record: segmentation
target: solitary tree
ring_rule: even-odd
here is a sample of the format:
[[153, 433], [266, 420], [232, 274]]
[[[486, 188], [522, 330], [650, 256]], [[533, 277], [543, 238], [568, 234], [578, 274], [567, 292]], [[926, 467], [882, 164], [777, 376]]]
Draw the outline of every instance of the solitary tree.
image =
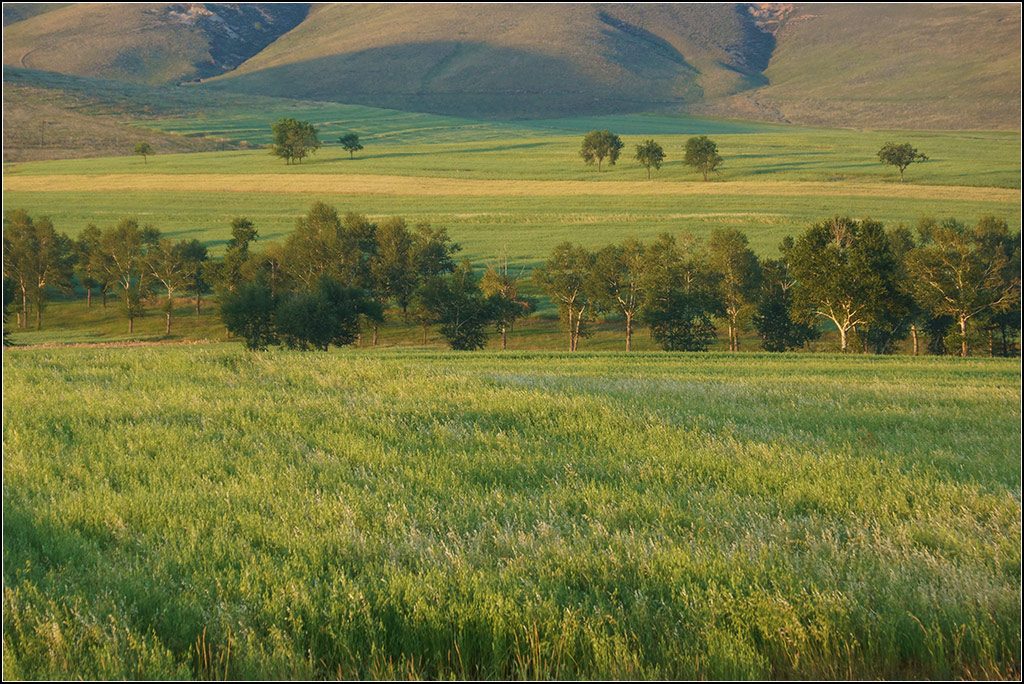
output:
[[362, 150], [363, 148], [359, 141], [359, 136], [355, 133], [350, 132], [343, 135], [337, 140], [345, 150], [350, 152], [350, 159], [354, 157], [354, 152]]
[[666, 157], [662, 146], [656, 142], [651, 138], [636, 146], [636, 152], [635, 159], [648, 169], [648, 179], [650, 180], [652, 167], [656, 170], [660, 170], [662, 163]]
[[881, 163], [897, 167], [900, 173], [900, 178], [901, 184], [904, 180], [904, 171], [911, 163], [928, 160], [927, 156], [919, 152], [908, 143], [897, 144], [891, 143], [887, 143], [878, 151], [878, 158]]
[[603, 160], [607, 159], [610, 166], [615, 164], [624, 145], [619, 137], [606, 130], [595, 130], [588, 133], [583, 140], [580, 155], [589, 166], [597, 162], [599, 173]]
[[320, 146], [318, 131], [311, 123], [290, 118], [281, 118], [278, 122], [272, 125], [274, 140], [272, 147], [272, 154], [285, 159], [287, 164], [292, 164], [296, 159], [300, 164], [304, 157], [316, 151]]
[[686, 144], [684, 161], [687, 165], [695, 168], [703, 174], [703, 181], [707, 181], [708, 174], [716, 170], [719, 165], [725, 160], [718, 154], [717, 145], [706, 136], [690, 137]]
[[148, 156], [154, 153], [153, 148], [146, 142], [140, 142], [135, 146], [134, 150], [134, 154], [139, 155], [144, 157], [144, 163], [148, 163]]

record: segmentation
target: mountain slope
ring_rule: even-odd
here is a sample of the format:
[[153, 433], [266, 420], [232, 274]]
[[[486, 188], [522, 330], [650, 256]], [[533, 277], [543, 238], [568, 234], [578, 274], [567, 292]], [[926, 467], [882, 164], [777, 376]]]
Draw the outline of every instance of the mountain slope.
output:
[[730, 5], [441, 5], [317, 5], [302, 24], [232, 72], [209, 83], [211, 87], [247, 92], [272, 92], [287, 96], [473, 116], [526, 117], [674, 108], [701, 101], [705, 96], [734, 93], [758, 82], [757, 70], [746, 66], [743, 55], [745, 27], [751, 21]]
[[3, 61], [5, 65], [148, 84], [166, 84], [216, 75], [233, 68], [258, 52], [280, 35], [297, 25], [306, 15], [309, 6], [296, 3], [262, 4], [214, 4], [190, 3], [112, 4], [73, 4], [41, 13], [4, 27]]

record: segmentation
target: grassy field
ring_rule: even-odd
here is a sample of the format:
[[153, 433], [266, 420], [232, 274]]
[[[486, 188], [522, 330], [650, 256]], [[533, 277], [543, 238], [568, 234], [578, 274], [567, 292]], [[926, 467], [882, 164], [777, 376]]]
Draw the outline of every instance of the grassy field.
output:
[[360, 353], [248, 354], [233, 345], [197, 348], [12, 350], [4, 352], [4, 678], [449, 678], [1018, 678], [1020, 674], [1021, 507], [1019, 361], [772, 355]]
[[[237, 215], [253, 218], [263, 240], [283, 238], [313, 202], [321, 199], [339, 208], [380, 218], [395, 215], [445, 226], [478, 266], [507, 250], [514, 263], [530, 266], [543, 260], [555, 244], [568, 239], [592, 246], [616, 242], [629, 235], [648, 240], [662, 232], [690, 231], [702, 238], [720, 227], [744, 229], [759, 254], [773, 255], [780, 240], [827, 216], [843, 214], [911, 225], [923, 216], [953, 216], [969, 222], [989, 213], [1006, 218], [1014, 230], [1020, 227], [1019, 133], [921, 133], [908, 137], [932, 158], [908, 168], [909, 183], [898, 184], [895, 170], [878, 163], [874, 152], [892, 134], [772, 126], [676, 117], [614, 117], [499, 125], [405, 115], [338, 105], [321, 113], [342, 131], [356, 128], [347, 124], [361, 120], [366, 149], [353, 160], [339, 146], [328, 146], [301, 165], [287, 166], [263, 150], [154, 156], [150, 158], [112, 158], [7, 164], [4, 176], [4, 206], [51, 216], [59, 229], [75, 235], [90, 222], [104, 227], [132, 214], [174, 237], [198, 237], [216, 249], [228, 238], [228, 222]], [[578, 160], [579, 131], [606, 126], [622, 132], [627, 145], [620, 163], [600, 173]], [[726, 160], [720, 174], [707, 184], [680, 161], [682, 145], [690, 133], [713, 133]], [[650, 182], [630, 156], [631, 145], [655, 135], [669, 151], [669, 160]], [[253, 137], [255, 122], [230, 109], [223, 119], [192, 123], [219, 136]], [[435, 134], [446, 142], [422, 142]], [[169, 127], [176, 119], [161, 119]]]

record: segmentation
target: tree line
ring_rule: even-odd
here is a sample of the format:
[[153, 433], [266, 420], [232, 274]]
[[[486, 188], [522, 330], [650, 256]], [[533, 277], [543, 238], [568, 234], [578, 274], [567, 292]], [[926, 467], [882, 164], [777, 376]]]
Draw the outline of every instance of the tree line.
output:
[[836, 216], [814, 224], [796, 238], [786, 238], [780, 246], [780, 259], [759, 259], [749, 247], [747, 237], [738, 230], [713, 230], [706, 245], [686, 234], [679, 238], [666, 234], [647, 244], [631, 239], [593, 251], [567, 242], [556, 247], [549, 259], [532, 274], [537, 285], [557, 303], [570, 350], [575, 350], [598, 316], [612, 314], [623, 321], [626, 350], [631, 350], [635, 322], [647, 324], [652, 338], [666, 350], [705, 351], [717, 338], [716, 320], [726, 328], [730, 350], [738, 351], [743, 330], [756, 330], [762, 350], [783, 351], [799, 348], [819, 336], [822, 324], [838, 333], [840, 350], [847, 353], [858, 341], [861, 352], [892, 353], [901, 341], [911, 338], [915, 356], [921, 353], [921, 337], [927, 337], [929, 353], [945, 354], [947, 337], [956, 338], [961, 356], [968, 356], [973, 338], [987, 339], [990, 355], [1014, 355], [1021, 322], [1020, 234], [1012, 235], [1005, 221], [985, 215], [973, 227], [956, 220], [922, 219], [914, 231], [901, 224], [887, 231], [881, 222]]
[[559, 244], [528, 279], [510, 272], [507, 264], [489, 265], [479, 277], [467, 260], [455, 261], [460, 248], [443, 229], [394, 217], [376, 221], [317, 202], [301, 217], [285, 240], [254, 249], [259, 234], [250, 219], [234, 218], [224, 258], [212, 261], [198, 240], [169, 241], [154, 228], [127, 217], [103, 231], [90, 224], [74, 239], [57, 232], [47, 217], [32, 219], [23, 209], [7, 213], [4, 229], [5, 310], [17, 315], [17, 326], [27, 327], [32, 314], [38, 328], [51, 293], [81, 287], [91, 308], [94, 293], [115, 297], [132, 333], [134, 321], [154, 298], [160, 302], [169, 335], [175, 294], [193, 296], [198, 316], [203, 296], [216, 291], [226, 329], [253, 350], [276, 344], [295, 349], [324, 349], [357, 341], [364, 328], [371, 329], [375, 345], [387, 311], [421, 325], [424, 344], [433, 326], [453, 349], [482, 349], [492, 331], [501, 335], [503, 349], [515, 322], [535, 311], [536, 301], [522, 294], [524, 287], [545, 293], [557, 307], [570, 350], [576, 351], [600, 318], [622, 321], [626, 351], [632, 349], [635, 327], [645, 325], [652, 339], [666, 350], [697, 351], [708, 349], [723, 327], [731, 351], [738, 351], [744, 331], [756, 331], [762, 349], [778, 352], [800, 348], [820, 335], [822, 325], [837, 332], [840, 350], [889, 353], [910, 337], [914, 353], [944, 354], [948, 338], [965, 357], [977, 340], [987, 340], [991, 355], [1014, 355], [1020, 327], [1020, 234], [1012, 235], [1005, 221], [985, 215], [972, 227], [954, 219], [921, 219], [916, 229], [836, 216], [817, 223], [779, 245], [780, 258], [758, 259], [739, 230], [713, 230], [705, 244], [689, 235], [662, 235], [648, 243], [632, 239], [592, 249], [570, 243]]

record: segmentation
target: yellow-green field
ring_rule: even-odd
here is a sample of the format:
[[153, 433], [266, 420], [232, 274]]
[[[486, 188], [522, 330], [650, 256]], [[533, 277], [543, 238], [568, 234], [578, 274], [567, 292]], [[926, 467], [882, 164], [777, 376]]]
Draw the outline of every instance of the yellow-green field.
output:
[[182, 348], [8, 350], [4, 358], [4, 678], [14, 679], [337, 678], [706, 679], [1019, 679], [1021, 642], [1020, 367], [1014, 360], [762, 354], [529, 354], [416, 352], [246, 353], [237, 344]]

